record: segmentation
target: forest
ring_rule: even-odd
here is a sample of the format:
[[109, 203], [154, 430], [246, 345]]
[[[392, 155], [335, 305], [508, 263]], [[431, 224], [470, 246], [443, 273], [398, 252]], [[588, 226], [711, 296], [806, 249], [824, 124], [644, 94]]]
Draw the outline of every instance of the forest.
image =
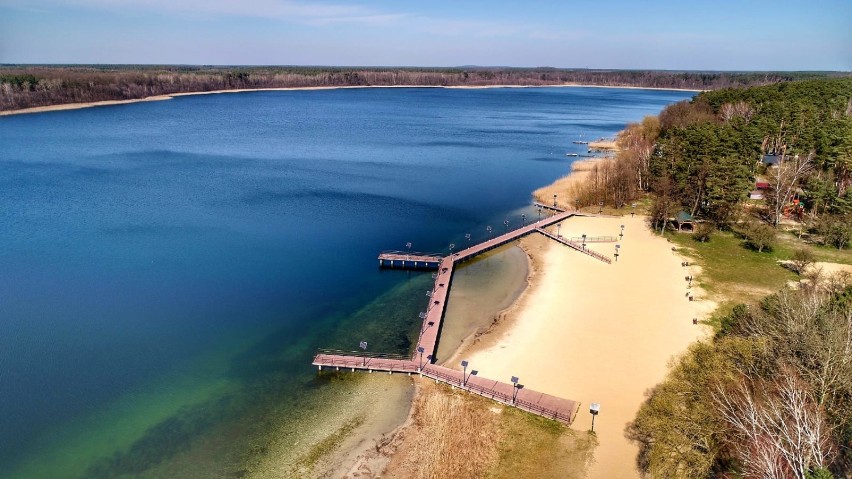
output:
[[[715, 229], [736, 230], [758, 241], [782, 224], [795, 224], [802, 233], [808, 232], [821, 243], [841, 249], [847, 247], [852, 239], [852, 198], [849, 193], [852, 182], [852, 79], [842, 78], [787, 82], [748, 88], [727, 88], [703, 92], [690, 100], [668, 106], [660, 114], [629, 125], [618, 136], [620, 151], [615, 158], [596, 165], [586, 182], [574, 195], [585, 207], [602, 202], [618, 209], [647, 195], [651, 202], [650, 212], [653, 225], [662, 231], [681, 210], [695, 218], [702, 233], [708, 233]], [[759, 184], [761, 200], [755, 202], [750, 196]]]
[[[711, 261], [704, 261], [705, 275], [733, 278], [742, 294], [765, 276], [778, 277], [781, 267], [770, 253], [782, 231], [786, 247], [796, 249], [782, 265], [799, 276], [793, 287], [783, 286], [786, 276], [774, 284], [778, 291], [758, 301], [725, 306], [710, 340], [699, 342], [673, 364], [667, 379], [652, 390], [627, 433], [641, 447], [637, 465], [646, 476], [696, 478], [720, 477], [823, 479], [852, 476], [852, 277], [847, 273], [828, 274], [815, 266], [815, 253], [840, 259], [852, 236], [852, 79], [820, 79], [708, 91], [628, 126], [616, 138], [621, 151], [612, 159], [599, 161], [574, 195], [586, 207], [603, 202], [616, 209], [641, 201], [649, 208], [651, 225], [675, 243], [728, 262], [722, 273]], [[695, 228], [690, 240], [672, 232], [673, 219], [682, 212], [693, 217]]]
[[796, 80], [842, 76], [838, 73], [801, 72], [696, 72], [535, 68], [497, 68], [475, 67], [453, 68], [281, 67], [104, 65], [80, 66], [2, 65], [0, 69], [0, 112], [40, 106], [112, 100], [128, 100], [168, 94], [222, 90], [297, 87], [368, 86], [420, 85], [425, 86], [474, 86], [507, 85], [539, 86], [571, 83], [606, 86], [624, 86], [705, 90], [739, 86], [772, 84]]

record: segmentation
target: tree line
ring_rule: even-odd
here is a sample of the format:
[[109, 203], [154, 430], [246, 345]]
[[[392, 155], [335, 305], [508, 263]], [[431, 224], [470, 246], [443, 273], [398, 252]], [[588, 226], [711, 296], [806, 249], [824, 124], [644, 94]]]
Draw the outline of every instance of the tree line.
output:
[[52, 105], [110, 100], [128, 100], [168, 94], [234, 89], [352, 86], [474, 86], [507, 85], [540, 86], [572, 83], [607, 86], [625, 86], [705, 90], [737, 86], [771, 84], [802, 79], [842, 75], [838, 73], [708, 72], [692, 72], [534, 68], [431, 68], [249, 67], [171, 66], [106, 65], [94, 66], [54, 66], [0, 65], [0, 111]]
[[[681, 210], [715, 228], [759, 231], [759, 222], [774, 228], [785, 218], [799, 221], [803, 228], [819, 236], [824, 243], [843, 249], [852, 238], [852, 197], [849, 193], [852, 182], [852, 78], [798, 81], [746, 88], [728, 88], [704, 92], [689, 100], [668, 106], [660, 114], [629, 125], [619, 135], [617, 141], [621, 150], [615, 159], [598, 164], [577, 195], [581, 205], [592, 205], [603, 202], [618, 209], [650, 192], [652, 198], [651, 217], [653, 225], [661, 230]], [[758, 179], [766, 183], [762, 202], [749, 202], [749, 195]], [[766, 154], [775, 157], [778, 164], [768, 167], [763, 160]]]

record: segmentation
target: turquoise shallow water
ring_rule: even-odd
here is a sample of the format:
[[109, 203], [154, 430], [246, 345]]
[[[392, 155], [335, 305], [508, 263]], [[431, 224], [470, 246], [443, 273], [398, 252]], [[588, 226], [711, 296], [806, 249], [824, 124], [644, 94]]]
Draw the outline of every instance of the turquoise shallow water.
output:
[[0, 476], [41, 477], [88, 477], [143, 476], [194, 470], [209, 475], [236, 474], [244, 461], [264, 452], [254, 447], [265, 431], [323, 400], [327, 407], [348, 388], [346, 382], [318, 378], [308, 363], [316, 346], [354, 349], [363, 338], [374, 351], [408, 352], [430, 279], [428, 275], [377, 270], [375, 256], [382, 249], [402, 249], [409, 240], [417, 251], [441, 252], [469, 231], [475, 240], [486, 238], [485, 224], [499, 227], [507, 216], [515, 223], [532, 190], [569, 171], [565, 152], [582, 152], [571, 140], [612, 135], [629, 122], [691, 95], [683, 92], [579, 88], [469, 90], [379, 89], [248, 93], [183, 97], [168, 101], [0, 118], [0, 410]]

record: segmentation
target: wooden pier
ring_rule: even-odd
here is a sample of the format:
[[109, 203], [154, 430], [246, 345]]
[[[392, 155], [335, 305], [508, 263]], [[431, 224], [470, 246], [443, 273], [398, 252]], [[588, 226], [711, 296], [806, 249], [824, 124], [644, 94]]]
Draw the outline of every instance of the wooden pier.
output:
[[[544, 229], [574, 216], [599, 216], [591, 214], [566, 211], [560, 208], [537, 203], [534, 205], [556, 212], [552, 215], [446, 256], [396, 251], [382, 252], [378, 258], [380, 267], [408, 269], [438, 269], [432, 289], [426, 292], [429, 297], [428, 308], [420, 315], [423, 320], [417, 344], [412, 357], [407, 357], [370, 353], [353, 353], [330, 351], [320, 351], [314, 358], [313, 364], [321, 370], [327, 368], [405, 373], [414, 373], [449, 384], [514, 407], [570, 425], [580, 407], [578, 402], [551, 396], [511, 384], [474, 376], [465, 379], [462, 372], [434, 364], [437, 360], [436, 353], [442, 321], [444, 317], [455, 265], [533, 233], [539, 233], [601, 261], [611, 264], [610, 258], [586, 248], [581, 244], [553, 234]], [[615, 237], [595, 237], [600, 242], [613, 242]]]
[[531, 390], [525, 387], [472, 375], [465, 378], [463, 372], [432, 364], [415, 360], [367, 356], [363, 356], [357, 353], [344, 354], [328, 354], [321, 352], [314, 357], [313, 364], [321, 370], [325, 369], [360, 371], [416, 374], [483, 396], [509, 406], [513, 406], [540, 416], [555, 420], [567, 425], [572, 423], [579, 409], [580, 403]]

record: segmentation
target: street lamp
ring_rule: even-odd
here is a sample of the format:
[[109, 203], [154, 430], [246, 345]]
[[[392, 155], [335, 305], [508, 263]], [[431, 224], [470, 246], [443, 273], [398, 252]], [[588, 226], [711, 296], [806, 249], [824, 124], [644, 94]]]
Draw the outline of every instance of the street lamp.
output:
[[504, 220], [504, 224], [506, 229], [506, 232], [508, 232], [509, 226], [509, 222], [508, 218]]
[[361, 341], [359, 345], [359, 346], [365, 353], [365, 355], [361, 358], [363, 359], [362, 366], [366, 366], [366, 350], [369, 344], [365, 341]]
[[590, 406], [590, 414], [592, 414], [592, 425], [591, 432], [594, 432], [594, 426], [595, 418], [598, 414], [600, 409], [600, 404], [598, 403], [591, 403]]
[[526, 215], [524, 214], [522, 214], [522, 225], [525, 226], [525, 219]]
[[620, 236], [621, 237], [623, 238], [625, 225], [623, 224], [621, 225], [620, 226], [621, 229]]
[[636, 203], [634, 203], [630, 206], [632, 207], [631, 216], [632, 217], [636, 216], [635, 215], [635, 213]]
[[418, 351], [420, 359], [419, 366], [419, 370], [422, 371], [423, 367], [423, 354], [425, 351], [423, 347], [418, 345], [417, 349], [417, 353]]
[[523, 387], [519, 382], [519, 378], [514, 376], [511, 377], [511, 382], [513, 383], [513, 387], [512, 404], [513, 406], [515, 404], [518, 393], [519, 390]]
[[452, 242], [449, 246], [450, 255], [452, 255], [452, 252], [455, 247], [455, 244], [453, 243]]
[[470, 247], [471, 238], [471, 234], [466, 232], [465, 237], [467, 240], [469, 247]]
[[462, 386], [466, 386], [466, 383], [469, 378], [478, 374], [478, 370], [471, 370], [470, 374], [467, 374], [466, 370], [467, 370], [468, 363], [469, 364], [467, 360], [463, 360], [462, 359], [461, 364], [464, 369]]
[[601, 201], [600, 203], [599, 201], [599, 214], [603, 213], [602, 212], [603, 204], [605, 204]]
[[618, 259], [620, 246], [621, 245], [617, 244], [615, 246], [615, 252], [614, 257], [615, 255], [615, 260], [617, 263]]
[[419, 312], [419, 315], [418, 315], [421, 320], [426, 318], [426, 313], [424, 312]]
[[492, 230], [492, 228], [490, 225], [486, 227], [487, 232], [489, 236], [489, 240], [490, 239]]
[[538, 219], [540, 222], [541, 218], [542, 208], [540, 207], [538, 207]]
[[554, 194], [553, 197], [553, 207], [555, 208], [557, 204], [556, 202], [557, 198], [557, 194]]
[[586, 240], [587, 236], [588, 235], [584, 234], [582, 236], [582, 247], [585, 251], [586, 245]]

